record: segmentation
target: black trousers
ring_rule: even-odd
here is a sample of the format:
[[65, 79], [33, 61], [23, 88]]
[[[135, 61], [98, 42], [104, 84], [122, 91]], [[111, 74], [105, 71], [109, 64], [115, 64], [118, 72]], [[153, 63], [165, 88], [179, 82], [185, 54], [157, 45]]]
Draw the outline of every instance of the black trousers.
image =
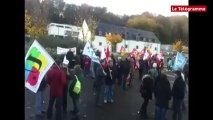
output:
[[63, 120], [62, 113], [62, 97], [50, 97], [49, 102], [47, 114], [47, 118], [49, 119], [53, 118], [52, 117], [53, 106], [55, 101], [56, 99], [56, 106], [55, 104], [56, 110], [56, 120]]
[[141, 104], [140, 112], [141, 116], [146, 116], [147, 118], [147, 108], [149, 101], [149, 99], [148, 98], [144, 98], [144, 101], [142, 105]]
[[73, 110], [72, 110], [75, 115], [77, 115], [79, 112], [79, 100], [80, 94], [78, 95], [72, 95], [71, 97], [73, 102], [73, 106], [74, 106]]
[[173, 99], [173, 120], [181, 120], [182, 118], [182, 109], [181, 108], [183, 107], [181, 107], [183, 103], [183, 100], [175, 99]]
[[63, 94], [64, 92], [63, 97], [63, 112], [66, 112], [67, 110], [67, 94], [68, 90], [68, 86], [67, 83], [64, 87], [64, 89]]

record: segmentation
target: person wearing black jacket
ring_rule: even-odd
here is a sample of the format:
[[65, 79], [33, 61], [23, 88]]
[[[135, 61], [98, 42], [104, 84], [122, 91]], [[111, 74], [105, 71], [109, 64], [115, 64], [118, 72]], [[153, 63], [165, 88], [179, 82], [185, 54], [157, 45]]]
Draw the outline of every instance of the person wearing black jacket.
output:
[[118, 60], [117, 64], [116, 65], [116, 70], [115, 74], [116, 72], [116, 77], [118, 81], [118, 83], [119, 87], [122, 83], [122, 77], [123, 73], [121, 64], [121, 60]]
[[144, 99], [144, 101], [141, 107], [139, 112], [142, 118], [148, 118], [147, 111], [147, 107], [150, 99], [152, 99], [152, 95], [154, 87], [153, 87], [154, 85], [153, 80], [151, 76], [151, 75], [150, 71], [148, 74], [144, 75], [142, 79], [142, 83], [140, 87], [140, 91], [141, 95]]
[[[75, 65], [74, 68], [73, 72], [74, 78], [70, 80], [68, 87], [69, 85], [69, 94], [72, 99], [74, 108], [71, 112], [74, 116], [77, 119], [79, 116], [79, 102], [80, 94], [82, 90], [81, 86], [83, 85], [81, 84], [83, 80], [82, 79], [81, 74], [82, 76], [82, 71], [80, 65]], [[76, 89], [80, 89], [78, 90], [76, 92]]]
[[66, 57], [69, 62], [68, 66], [70, 69], [74, 69], [72, 68], [77, 64], [77, 60], [75, 56], [74, 57], [74, 53], [70, 50], [69, 50], [66, 55]]
[[113, 87], [115, 86], [113, 86], [115, 82], [113, 74], [115, 71], [113, 69], [113, 63], [110, 61], [108, 64], [110, 65], [106, 68], [105, 69], [106, 73], [105, 82], [105, 90], [104, 99], [104, 103], [111, 102], [109, 103], [113, 103], [114, 102], [113, 97], [114, 92], [113, 91]]
[[175, 72], [177, 76], [177, 77], [173, 85], [172, 91], [173, 101], [173, 120], [176, 120], [178, 117], [178, 120], [181, 120], [182, 119], [181, 106], [183, 102], [185, 94], [185, 83], [181, 75], [181, 70], [180, 72], [179, 70]]
[[122, 82], [123, 90], [127, 89], [126, 88], [126, 84], [128, 75], [130, 72], [130, 61], [126, 58], [125, 60], [121, 62], [121, 67], [123, 70], [123, 75]]
[[170, 84], [168, 80], [166, 75], [162, 73], [160, 76], [161, 77], [157, 80], [160, 80], [155, 84], [157, 84], [154, 91], [156, 100], [155, 115], [155, 120], [166, 120], [166, 114], [167, 110], [169, 107], [169, 101], [171, 98], [171, 89]]

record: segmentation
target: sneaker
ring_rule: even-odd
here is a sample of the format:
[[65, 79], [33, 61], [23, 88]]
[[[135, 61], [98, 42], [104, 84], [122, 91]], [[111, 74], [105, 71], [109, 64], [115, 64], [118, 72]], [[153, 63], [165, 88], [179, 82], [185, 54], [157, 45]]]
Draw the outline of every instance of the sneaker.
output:
[[112, 99], [109, 101], [112, 103], [114, 103], [114, 100]]
[[107, 103], [107, 100], [104, 100], [104, 103]]

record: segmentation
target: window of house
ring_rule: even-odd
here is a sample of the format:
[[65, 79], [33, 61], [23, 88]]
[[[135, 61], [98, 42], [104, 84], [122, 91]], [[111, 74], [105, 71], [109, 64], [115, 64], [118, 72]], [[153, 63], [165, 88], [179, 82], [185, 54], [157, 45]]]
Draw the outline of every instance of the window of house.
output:
[[154, 42], [156, 42], [156, 40], [154, 39], [151, 40]]
[[102, 46], [102, 42], [99, 42], [99, 46]]
[[58, 27], [64, 28], [64, 26], [58, 25], [55, 26]]
[[72, 32], [72, 36], [78, 36], [79, 34], [79, 32]]
[[143, 41], [143, 37], [141, 36], [140, 35], [140, 40]]
[[136, 48], [137, 49], [140, 47], [137, 45]]
[[72, 28], [68, 26], [67, 26], [64, 27], [70, 29]]
[[125, 45], [125, 48], [129, 47], [127, 46], [129, 45]]
[[102, 31], [99, 31], [98, 35], [99, 33], [99, 36], [102, 36]]
[[65, 35], [70, 36], [71, 36], [71, 31], [65, 31]]
[[143, 41], [146, 42], [148, 40], [145, 38], [143, 38]]

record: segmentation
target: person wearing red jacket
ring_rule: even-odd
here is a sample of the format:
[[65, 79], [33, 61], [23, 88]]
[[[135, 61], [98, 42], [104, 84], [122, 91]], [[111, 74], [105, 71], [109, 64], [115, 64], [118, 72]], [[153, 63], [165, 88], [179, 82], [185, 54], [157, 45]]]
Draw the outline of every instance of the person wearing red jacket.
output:
[[58, 60], [56, 62], [48, 72], [46, 77], [47, 83], [50, 87], [50, 95], [48, 109], [47, 114], [47, 118], [50, 119], [52, 118], [52, 111], [55, 100], [56, 100], [56, 106], [55, 104], [56, 110], [56, 120], [62, 120], [62, 113], [63, 103], [62, 105], [63, 92], [66, 82], [67, 82], [65, 73], [60, 69], [57, 65], [61, 66], [61, 62], [62, 61]]

